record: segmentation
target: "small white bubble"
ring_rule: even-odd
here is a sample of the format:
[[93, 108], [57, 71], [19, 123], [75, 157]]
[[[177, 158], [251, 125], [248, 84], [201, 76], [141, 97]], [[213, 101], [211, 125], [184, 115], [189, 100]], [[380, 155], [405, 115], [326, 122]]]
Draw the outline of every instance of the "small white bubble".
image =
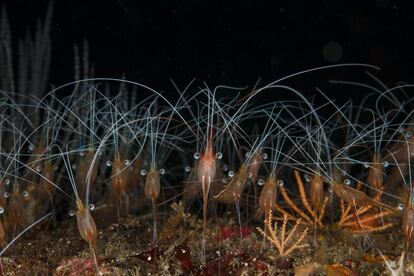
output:
[[389, 162], [385, 161], [384, 161], [383, 165], [385, 169], [386, 168], [389, 166]]
[[258, 185], [261, 186], [263, 186], [265, 182], [263, 179], [259, 179], [258, 181]]
[[113, 166], [112, 165], [112, 161], [111, 160], [107, 160], [106, 162], [106, 166], [109, 167]]
[[68, 215], [72, 217], [76, 215], [74, 214], [76, 214], [74, 210], [71, 210], [67, 213], [70, 214]]
[[185, 172], [187, 172], [187, 173], [191, 171], [191, 167], [190, 166], [186, 166], [185, 168]]
[[142, 171], [141, 169], [141, 175], [144, 176], [148, 173], [147, 172], [144, 168]]
[[235, 174], [234, 171], [230, 170], [228, 173], [229, 178], [230, 177], [234, 177]]
[[217, 152], [216, 155], [216, 159], [222, 159], [223, 155], [221, 152]]
[[350, 179], [345, 179], [344, 182], [345, 185], [349, 186], [351, 183]]
[[92, 211], [95, 209], [95, 205], [93, 204], [89, 204], [89, 210]]
[[0, 214], [3, 214], [4, 212], [4, 208], [2, 207], [0, 207]]
[[130, 160], [126, 159], [127, 160], [124, 160], [123, 164], [124, 162], [124, 166], [129, 166], [130, 164]]
[[404, 205], [403, 203], [399, 203], [397, 207], [399, 210], [403, 210], [405, 206]]
[[83, 151], [80, 151], [79, 154], [82, 158], [85, 154]]
[[161, 168], [159, 171], [160, 174], [163, 175], [167, 172], [166, 171], [164, 168]]
[[5, 198], [9, 198], [10, 196], [9, 192], [6, 192], [3, 194]]
[[150, 255], [147, 259], [148, 261], [152, 261], [150, 260], [152, 259]]
[[267, 153], [263, 153], [262, 157], [264, 160], [268, 159], [268, 154]]

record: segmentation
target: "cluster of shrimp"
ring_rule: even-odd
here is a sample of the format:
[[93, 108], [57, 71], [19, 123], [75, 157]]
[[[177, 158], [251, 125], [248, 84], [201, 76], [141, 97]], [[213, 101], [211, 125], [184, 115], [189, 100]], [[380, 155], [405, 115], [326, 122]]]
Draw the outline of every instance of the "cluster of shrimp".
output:
[[10, 33], [7, 22], [2, 22], [0, 32], [1, 51], [0, 96], [0, 241], [3, 246], [0, 256], [23, 234], [37, 224], [53, 218], [64, 206], [69, 205], [68, 214], [75, 217], [80, 234], [90, 247], [98, 270], [97, 230], [92, 210], [103, 209], [115, 218], [142, 211], [139, 207], [145, 200], [152, 207], [153, 223], [152, 243], [156, 248], [158, 241], [157, 211], [159, 206], [175, 200], [181, 200], [190, 207], [199, 202], [202, 209], [203, 238], [201, 242], [201, 261], [206, 262], [207, 231], [210, 212], [216, 204], [235, 205], [241, 232], [242, 219], [241, 211], [252, 211], [258, 218], [264, 214], [267, 221], [274, 211], [287, 218], [296, 217], [314, 226], [315, 232], [329, 222], [326, 210], [330, 206], [329, 218], [334, 217], [337, 225], [357, 233], [381, 231], [393, 225], [386, 220], [392, 216], [401, 217], [401, 227], [408, 245], [414, 234], [414, 200], [411, 161], [414, 154], [414, 128], [411, 100], [404, 92], [410, 85], [388, 88], [369, 73], [375, 84], [340, 81], [331, 83], [365, 91], [368, 95], [356, 105], [351, 102], [339, 104], [321, 90], [314, 91], [319, 101], [311, 101], [294, 87], [284, 84], [289, 80], [327, 70], [376, 70], [374, 66], [359, 64], [346, 64], [316, 68], [290, 75], [268, 84], [250, 89], [224, 86], [212, 88], [194, 81], [182, 89], [173, 83], [173, 90], [162, 93], [142, 84], [123, 79], [93, 78], [93, 66], [89, 63], [87, 44], [83, 46], [85, 55], [80, 59], [79, 48], [75, 47], [75, 81], [50, 90], [47, 78], [50, 59], [50, 11], [43, 26], [39, 26], [33, 37], [29, 35], [21, 44], [17, 72], [13, 66]]

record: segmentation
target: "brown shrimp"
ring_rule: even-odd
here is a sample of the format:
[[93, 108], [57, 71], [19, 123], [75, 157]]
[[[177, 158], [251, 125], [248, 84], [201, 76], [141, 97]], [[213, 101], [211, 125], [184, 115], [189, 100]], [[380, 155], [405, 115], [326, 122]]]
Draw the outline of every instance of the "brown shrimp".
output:
[[258, 216], [261, 216], [264, 211], [265, 213], [265, 221], [267, 222], [268, 219], [271, 212], [276, 206], [276, 200], [278, 181], [273, 177], [269, 177], [265, 182], [259, 198], [259, 205]]
[[157, 200], [159, 196], [160, 192], [160, 177], [159, 172], [155, 164], [151, 165], [150, 170], [146, 173], [145, 188], [145, 194], [147, 198], [147, 199], [151, 200], [152, 204], [153, 212], [153, 241], [154, 245], [157, 245]]
[[230, 203], [234, 201], [238, 202], [240, 200], [241, 194], [243, 191], [248, 180], [248, 173], [245, 167], [246, 166], [242, 166], [233, 178], [231, 178], [230, 183], [218, 194], [214, 196], [214, 199], [220, 202], [226, 203]]
[[371, 167], [370, 167], [367, 179], [368, 184], [372, 187], [375, 192], [374, 193], [374, 199], [378, 200], [381, 196], [383, 192], [384, 172], [384, 164], [381, 160], [381, 156], [378, 152], [374, 154]]
[[203, 196], [203, 212], [204, 216], [203, 223], [206, 227], [207, 208], [210, 186], [213, 181], [215, 177], [216, 171], [216, 161], [213, 152], [211, 144], [208, 144], [206, 149], [199, 162], [198, 167], [198, 179], [202, 186]]
[[322, 206], [325, 199], [325, 193], [323, 184], [323, 180], [320, 174], [316, 173], [312, 178], [310, 184], [310, 198], [313, 205], [313, 207], [316, 212], [321, 209]]
[[77, 198], [76, 205], [76, 212], [75, 212], [77, 223], [78, 228], [80, 233], [82, 237], [88, 244], [92, 253], [97, 272], [99, 272], [99, 265], [97, 253], [97, 229], [93, 218], [88, 208], [86, 208], [81, 200]]
[[129, 198], [127, 194], [127, 180], [128, 175], [126, 169], [124, 169], [124, 164], [120, 157], [120, 153], [116, 152], [114, 158], [112, 162], [111, 179], [111, 197], [116, 204], [118, 218], [120, 215], [120, 211], [124, 206], [126, 212], [128, 212], [129, 204]]

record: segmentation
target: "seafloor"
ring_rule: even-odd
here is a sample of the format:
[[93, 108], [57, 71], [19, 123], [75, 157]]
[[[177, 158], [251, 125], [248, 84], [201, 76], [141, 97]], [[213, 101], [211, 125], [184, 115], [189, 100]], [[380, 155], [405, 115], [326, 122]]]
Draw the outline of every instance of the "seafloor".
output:
[[[391, 275], [392, 270], [399, 275], [414, 275], [413, 255], [402, 253], [406, 249], [403, 235], [399, 227], [392, 227], [383, 232], [357, 235], [335, 226], [326, 226], [314, 232], [311, 228], [302, 242], [305, 246], [292, 252], [287, 256], [282, 257], [273, 244], [264, 239], [258, 228], [263, 228], [263, 223], [250, 219], [242, 224], [241, 229], [237, 221], [237, 215], [230, 211], [220, 218], [212, 216], [208, 223], [206, 253], [206, 263], [202, 266], [201, 259], [202, 220], [193, 214], [187, 213], [181, 204], [174, 203], [171, 208], [159, 213], [160, 224], [157, 249], [148, 242], [152, 239], [152, 215], [130, 216], [112, 220], [103, 210], [96, 210], [95, 216], [99, 230], [98, 247], [101, 275]], [[12, 246], [1, 259], [3, 275], [97, 275], [90, 250], [79, 234], [74, 217], [59, 223], [59, 227], [50, 222], [37, 226]], [[295, 224], [289, 221], [286, 228], [286, 236]], [[404, 267], [399, 271], [399, 263], [404, 257]], [[298, 232], [306, 226], [301, 225]], [[294, 236], [295, 241], [299, 238]]]

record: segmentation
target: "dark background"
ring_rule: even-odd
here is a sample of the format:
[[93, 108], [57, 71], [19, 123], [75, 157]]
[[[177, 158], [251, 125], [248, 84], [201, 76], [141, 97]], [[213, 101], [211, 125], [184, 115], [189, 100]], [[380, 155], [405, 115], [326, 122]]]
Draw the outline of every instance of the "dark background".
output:
[[[121, 77], [124, 72], [128, 79], [141, 82], [159, 90], [172, 89], [169, 78], [173, 79], [182, 87], [195, 77], [213, 86], [219, 84], [252, 86], [259, 79], [264, 84], [291, 73], [314, 67], [339, 63], [360, 62], [378, 66], [382, 69], [374, 74], [390, 86], [400, 81], [411, 82], [413, 78], [412, 70], [414, 63], [414, 13], [408, 1], [379, 0], [363, 1], [328, 0], [324, 1], [205, 1], [152, 1], [112, 0], [106, 1], [54, 0], [52, 34], [53, 60], [51, 81], [58, 85], [73, 80], [73, 43], [81, 44], [84, 39], [89, 41], [91, 59], [96, 66], [96, 77]], [[34, 29], [36, 18], [43, 18], [49, 1], [5, 0], [5, 4], [15, 39], [23, 35], [28, 28]], [[300, 83], [325, 82], [331, 78], [351, 80], [360, 80], [354, 74], [364, 75], [363, 68], [331, 70], [327, 73], [319, 73], [293, 80]]]

